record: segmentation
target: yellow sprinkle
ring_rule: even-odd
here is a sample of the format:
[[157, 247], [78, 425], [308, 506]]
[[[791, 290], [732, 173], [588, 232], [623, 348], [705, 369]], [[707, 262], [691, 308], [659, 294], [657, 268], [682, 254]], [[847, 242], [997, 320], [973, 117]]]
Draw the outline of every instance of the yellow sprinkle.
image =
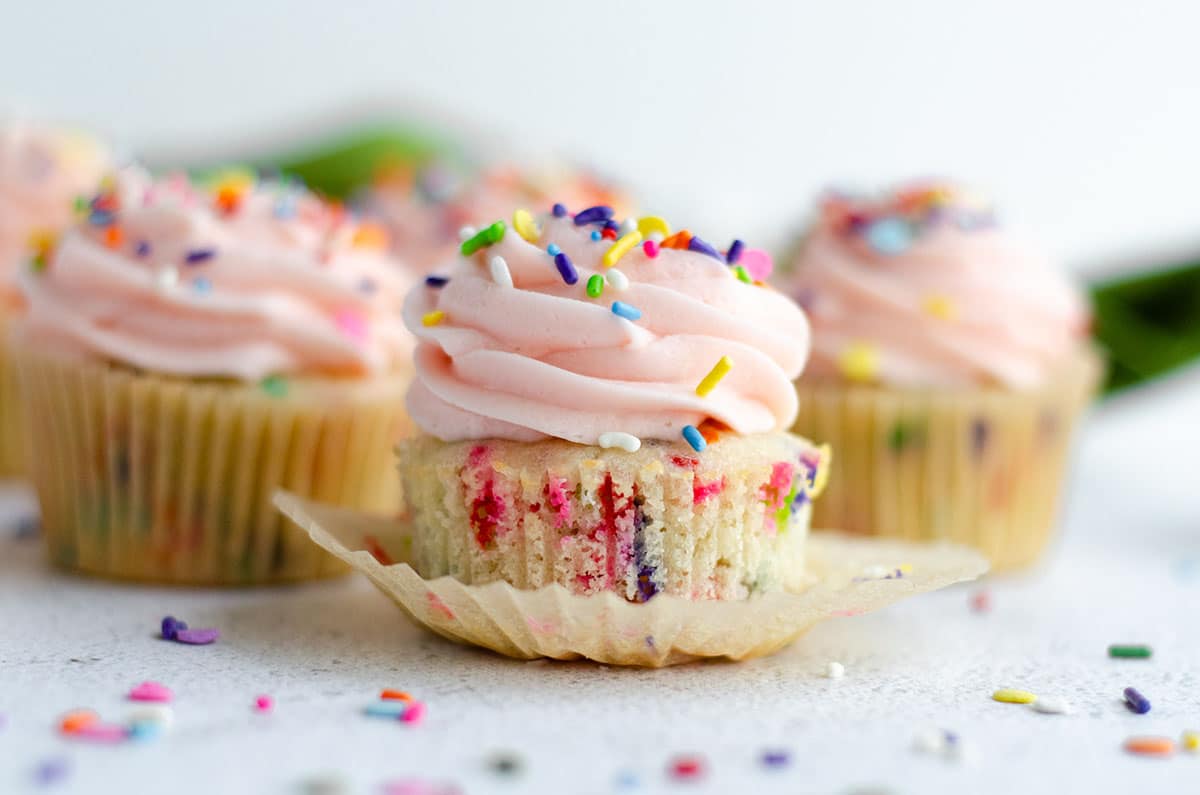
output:
[[441, 310], [435, 310], [423, 315], [422, 320], [423, 326], [430, 327], [440, 324], [445, 319], [445, 312]]
[[604, 267], [609, 268], [613, 266], [632, 248], [642, 241], [642, 234], [638, 231], [631, 231], [618, 239], [613, 244], [602, 256], [602, 263]]
[[1191, 751], [1200, 751], [1200, 732], [1192, 731], [1186, 731], [1182, 733], [1181, 744], [1184, 749]]
[[695, 388], [695, 392], [698, 396], [703, 397], [707, 396], [729, 372], [733, 365], [728, 356], [722, 356], [709, 372], [699, 383]]
[[929, 315], [942, 320], [953, 320], [957, 315], [957, 308], [953, 301], [947, 296], [940, 294], [931, 294], [925, 298], [923, 305], [924, 311]]
[[652, 233], [658, 232], [664, 238], [669, 237], [671, 233], [670, 225], [662, 218], [657, 216], [645, 216], [637, 220], [637, 226], [638, 230], [644, 238], [648, 239]]
[[905, 563], [898, 567], [902, 573], [907, 575], [912, 573], [913, 569], [912, 564]]
[[841, 371], [845, 377], [853, 381], [872, 381], [876, 375], [878, 368], [878, 355], [874, 346], [864, 342], [855, 342], [846, 348], [839, 357], [838, 364]]
[[994, 692], [992, 695], [993, 700], [1004, 703], [1027, 704], [1031, 703], [1037, 700], [1037, 695], [1026, 691], [1011, 689], [1001, 689]]
[[524, 240], [531, 243], [536, 243], [540, 237], [540, 233], [532, 216], [528, 210], [522, 209], [516, 209], [513, 215], [513, 227]]
[[815, 481], [809, 491], [809, 496], [812, 500], [819, 496], [824, 490], [828, 482], [830, 473], [833, 453], [830, 444], [822, 444], [818, 451], [819, 455], [819, 461]]
[[28, 243], [31, 250], [40, 255], [47, 255], [54, 247], [56, 240], [54, 232], [49, 230], [39, 230], [34, 232], [29, 236]]

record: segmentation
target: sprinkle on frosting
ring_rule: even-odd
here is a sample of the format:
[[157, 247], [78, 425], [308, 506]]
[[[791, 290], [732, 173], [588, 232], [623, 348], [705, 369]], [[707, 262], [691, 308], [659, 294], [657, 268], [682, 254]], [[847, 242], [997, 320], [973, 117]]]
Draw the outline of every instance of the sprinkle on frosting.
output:
[[603, 255], [601, 261], [603, 266], [607, 268], [611, 268], [636, 245], [642, 240], [642, 234], [638, 231], [634, 230], [619, 238]]
[[701, 397], [707, 397], [718, 384], [722, 381], [732, 368], [733, 364], [728, 356], [722, 356], [703, 379], [699, 382], [695, 388], [695, 394]]
[[568, 285], [573, 285], [577, 283], [579, 279], [579, 274], [568, 255], [560, 251], [554, 255], [554, 259], [555, 267], [565, 283]]
[[505, 260], [502, 256], [497, 255], [492, 257], [489, 261], [489, 271], [493, 281], [502, 287], [507, 288], [513, 288], [513, 281], [511, 273]]
[[522, 238], [528, 242], [534, 243], [538, 240], [540, 233], [532, 216], [528, 210], [522, 209], [517, 209], [513, 215], [513, 228]]
[[587, 295], [591, 298], [597, 298], [601, 296], [603, 292], [605, 284], [605, 280], [603, 276], [599, 274], [592, 274], [587, 281], [586, 289]]
[[682, 436], [693, 449], [697, 452], [701, 452], [706, 449], [707, 443], [700, 431], [694, 425], [685, 425], [682, 430]]
[[611, 306], [612, 313], [628, 320], [633, 321], [639, 320], [642, 316], [641, 311], [631, 305], [621, 301], [614, 301]]
[[594, 223], [604, 223], [608, 221], [612, 218], [614, 212], [612, 207], [598, 205], [583, 210], [576, 214], [574, 218], [574, 222], [577, 226], [581, 226]]
[[871, 344], [859, 341], [851, 344], [844, 350], [838, 361], [839, 368], [844, 376], [851, 381], [867, 382], [875, 379], [878, 369], [878, 352]]
[[464, 241], [461, 246], [461, 252], [463, 256], [468, 256], [483, 248], [496, 244], [504, 238], [506, 227], [504, 222], [498, 220]]
[[421, 321], [423, 326], [430, 327], [441, 324], [445, 317], [445, 312], [438, 310], [434, 310], [423, 315]]
[[637, 228], [644, 238], [661, 240], [667, 237], [672, 233], [669, 225], [663, 218], [656, 216], [645, 216], [637, 220]]
[[618, 448], [628, 452], [636, 452], [641, 447], [641, 440], [637, 437], [627, 433], [621, 432], [606, 432], [599, 435], [597, 445], [603, 448]]

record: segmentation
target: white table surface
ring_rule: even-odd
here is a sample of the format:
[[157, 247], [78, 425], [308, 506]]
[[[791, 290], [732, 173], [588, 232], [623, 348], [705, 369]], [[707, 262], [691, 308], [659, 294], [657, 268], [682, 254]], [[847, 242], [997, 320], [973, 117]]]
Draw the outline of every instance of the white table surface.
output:
[[[1043, 567], [1025, 575], [987, 581], [994, 609], [981, 615], [968, 608], [974, 585], [918, 597], [875, 614], [828, 622], [776, 657], [742, 664], [701, 664], [655, 671], [611, 669], [589, 663], [521, 663], [451, 644], [414, 628], [389, 601], [359, 578], [292, 588], [220, 592], [122, 586], [71, 577], [47, 568], [37, 540], [17, 540], [6, 525], [0, 539], [0, 793], [42, 791], [33, 774], [46, 759], [67, 759], [67, 776], [45, 791], [68, 793], [304, 793], [315, 779], [330, 775], [345, 792], [378, 793], [385, 781], [409, 777], [456, 782], [467, 793], [565, 792], [850, 793], [1200, 791], [1200, 753], [1160, 760], [1132, 757], [1120, 749], [1127, 736], [1200, 730], [1200, 500], [1195, 451], [1200, 448], [1200, 380], [1194, 372], [1095, 410], [1081, 444], [1061, 541]], [[65, 741], [53, 730], [58, 716], [74, 707], [90, 707], [117, 721], [129, 714], [126, 691], [145, 678], [163, 681], [176, 691], [174, 732], [154, 742], [107, 747]], [[416, 729], [360, 715], [382, 687], [406, 688], [428, 703], [428, 720]], [[158, 621], [167, 612], [224, 634], [213, 647], [189, 647], [156, 640]], [[989, 699], [997, 687], [1017, 687], [1073, 701], [1075, 714], [1054, 717]], [[954, 730], [973, 751], [974, 759], [956, 761], [913, 751], [914, 736], [926, 727]], [[664, 773], [672, 755], [691, 751], [705, 755], [710, 772], [696, 783], [679, 784]], [[1151, 661], [1110, 661], [1107, 644], [1126, 641], [1151, 643], [1156, 653]], [[1155, 704], [1148, 716], [1133, 715], [1121, 705], [1121, 690], [1132, 683]], [[522, 760], [521, 774], [501, 777], [488, 766], [489, 756], [502, 750]], [[18, 488], [3, 495], [4, 517], [14, 520], [32, 504]], [[790, 748], [791, 765], [771, 772], [758, 761], [762, 750]], [[273, 715], [254, 714], [251, 702], [261, 692], [277, 700]], [[846, 664], [844, 680], [821, 675], [831, 659]], [[617, 785], [622, 772], [638, 783]]]

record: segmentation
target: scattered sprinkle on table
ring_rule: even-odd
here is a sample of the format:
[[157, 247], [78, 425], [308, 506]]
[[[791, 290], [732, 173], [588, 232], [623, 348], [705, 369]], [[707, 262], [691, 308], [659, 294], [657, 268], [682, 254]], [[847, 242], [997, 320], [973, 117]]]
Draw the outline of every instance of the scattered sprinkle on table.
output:
[[1171, 756], [1175, 751], [1175, 742], [1169, 738], [1152, 736], [1137, 736], [1127, 739], [1124, 745], [1124, 750], [1137, 755], [1163, 758]]
[[1128, 708], [1137, 714], [1147, 714], [1151, 709], [1151, 703], [1146, 697], [1133, 687], [1127, 687], [1123, 692], [1125, 702]]
[[979, 613], [985, 613], [991, 611], [991, 595], [989, 591], [985, 589], [981, 589], [972, 595], [970, 604], [973, 611]]
[[1064, 698], [1052, 696], [1040, 697], [1032, 703], [1032, 708], [1040, 713], [1047, 714], [1070, 714], [1072, 711], [1072, 705]]
[[169, 688], [159, 682], [145, 681], [134, 687], [129, 693], [128, 698], [133, 701], [143, 702], [170, 703], [173, 699], [173, 693]]
[[780, 749], [768, 749], [761, 754], [760, 759], [763, 765], [769, 768], [776, 769], [784, 767], [790, 764], [791, 759], [788, 751]]
[[694, 755], [681, 755], [671, 760], [668, 770], [672, 777], [681, 780], [694, 780], [703, 776], [705, 772], [705, 764], [702, 757]]
[[521, 758], [515, 754], [510, 752], [499, 752], [494, 754], [488, 759], [487, 764], [488, 768], [500, 775], [510, 776], [519, 774], [522, 770], [523, 764]]
[[992, 695], [992, 699], [998, 702], [1020, 704], [1029, 704], [1037, 701], [1037, 696], [1031, 692], [1013, 689], [998, 689]]
[[381, 691], [379, 698], [386, 701], [412, 701], [413, 699], [411, 695], [407, 692], [389, 688]]
[[419, 701], [405, 702], [406, 708], [400, 718], [403, 723], [411, 725], [418, 725], [423, 722], [426, 714], [426, 707], [424, 703]]
[[1108, 654], [1110, 658], [1135, 659], [1147, 659], [1152, 657], [1152, 650], [1149, 646], [1130, 644], [1115, 644], [1108, 647]]
[[827, 678], [834, 679], [840, 679], [844, 677], [845, 673], [845, 669], [844, 665], [836, 661], [832, 661], [828, 663], [825, 674]]
[[1189, 751], [1200, 751], [1200, 732], [1190, 730], [1182, 732], [1181, 740], [1181, 744], [1183, 748]]
[[272, 697], [268, 695], [260, 695], [255, 698], [254, 707], [257, 712], [264, 713], [272, 711], [274, 704]]
[[175, 640], [180, 643], [191, 645], [207, 645], [213, 643], [219, 638], [220, 634], [219, 630], [212, 628], [203, 628], [199, 629], [182, 629], [177, 632]]
[[34, 771], [34, 780], [40, 786], [44, 787], [56, 784], [66, 778], [70, 772], [70, 761], [64, 757], [52, 757], [39, 763]]

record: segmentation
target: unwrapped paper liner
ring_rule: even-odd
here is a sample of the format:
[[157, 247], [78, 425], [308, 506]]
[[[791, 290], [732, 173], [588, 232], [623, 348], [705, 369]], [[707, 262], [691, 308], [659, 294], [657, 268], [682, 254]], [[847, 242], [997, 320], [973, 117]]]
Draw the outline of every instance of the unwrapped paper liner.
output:
[[479, 645], [514, 658], [589, 659], [608, 664], [658, 667], [707, 658], [747, 659], [776, 652], [821, 621], [834, 617], [857, 615], [883, 607], [905, 597], [976, 578], [987, 569], [987, 562], [978, 552], [949, 543], [926, 544], [816, 532], [808, 540], [809, 586], [800, 593], [776, 592], [737, 601], [693, 601], [662, 594], [645, 603], [631, 603], [612, 594], [575, 596], [558, 584], [522, 591], [503, 581], [467, 586], [448, 576], [426, 581], [408, 563], [408, 528], [405, 522], [308, 501], [286, 492], [278, 492], [275, 504], [311, 536], [314, 542], [359, 570], [421, 625], [449, 639]]

